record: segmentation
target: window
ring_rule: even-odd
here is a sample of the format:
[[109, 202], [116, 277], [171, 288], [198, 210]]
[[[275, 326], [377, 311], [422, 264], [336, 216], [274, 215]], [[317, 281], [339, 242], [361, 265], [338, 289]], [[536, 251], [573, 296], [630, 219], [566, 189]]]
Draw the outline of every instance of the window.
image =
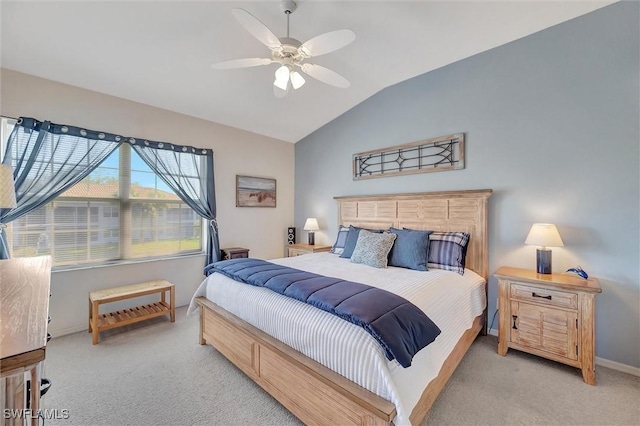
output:
[[118, 218], [119, 216], [119, 212], [118, 207], [114, 207], [106, 206], [102, 209], [103, 211], [103, 217], [106, 218]]
[[[12, 257], [24, 257], [48, 254], [52, 255], [54, 266], [72, 265], [128, 259], [147, 258], [198, 252], [202, 252], [202, 219], [165, 184], [125, 142], [86, 178], [46, 205], [8, 224], [7, 233]], [[2, 137], [0, 141], [0, 156], [4, 153], [7, 139], [15, 121], [2, 118]]]

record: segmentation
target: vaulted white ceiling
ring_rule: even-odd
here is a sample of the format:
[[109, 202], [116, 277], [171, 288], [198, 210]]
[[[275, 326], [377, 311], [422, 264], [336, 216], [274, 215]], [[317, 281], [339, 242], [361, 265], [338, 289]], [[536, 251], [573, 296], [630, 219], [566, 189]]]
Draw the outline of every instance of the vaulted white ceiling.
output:
[[600, 8], [613, 1], [365, 1], [316, 1], [300, 0], [296, 11], [291, 16], [290, 36], [303, 42], [322, 33], [347, 28], [356, 32], [356, 40], [345, 48], [309, 61], [334, 70], [352, 82], [349, 89], [334, 88], [308, 77], [306, 85], [282, 99], [275, 98], [272, 89], [276, 65], [234, 70], [212, 70], [211, 63], [246, 57], [269, 57], [268, 49], [251, 36], [231, 15], [231, 9], [239, 7], [249, 11], [280, 37], [286, 34], [286, 19], [278, 1], [243, 2], [181, 1], [87, 1], [1, 2], [1, 66], [6, 68], [220, 123], [291, 142], [299, 140], [386, 87]]

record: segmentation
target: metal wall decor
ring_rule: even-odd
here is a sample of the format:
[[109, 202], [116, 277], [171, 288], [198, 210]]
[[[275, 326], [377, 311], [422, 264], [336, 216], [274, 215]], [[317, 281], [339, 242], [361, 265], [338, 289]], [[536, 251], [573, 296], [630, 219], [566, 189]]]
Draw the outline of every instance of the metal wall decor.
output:
[[403, 175], [460, 169], [464, 169], [464, 133], [451, 135], [424, 140], [412, 143], [354, 154], [353, 159], [353, 172], [354, 180], [358, 180]]

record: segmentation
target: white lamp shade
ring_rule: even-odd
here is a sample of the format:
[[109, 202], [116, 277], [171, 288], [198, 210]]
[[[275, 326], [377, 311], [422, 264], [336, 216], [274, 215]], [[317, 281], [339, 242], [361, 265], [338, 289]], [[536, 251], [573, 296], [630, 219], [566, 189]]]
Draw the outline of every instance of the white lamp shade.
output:
[[316, 218], [307, 218], [304, 226], [304, 230], [309, 231], [316, 231], [320, 229]]
[[0, 164], [0, 208], [16, 208], [16, 200], [12, 166]]
[[283, 65], [277, 69], [275, 73], [275, 76], [276, 80], [281, 80], [285, 81], [289, 79], [290, 74], [290, 70], [289, 69], [286, 65]]
[[540, 223], [535, 223], [534, 222], [524, 244], [545, 247], [560, 247], [564, 246], [562, 239], [555, 225], [554, 224]]
[[303, 86], [305, 84], [305, 80], [297, 71], [293, 71], [290, 75], [290, 79], [293, 87], [296, 90]]
[[289, 82], [290, 72], [289, 68], [285, 64], [276, 70], [275, 74], [275, 78], [274, 85], [282, 90], [286, 90]]

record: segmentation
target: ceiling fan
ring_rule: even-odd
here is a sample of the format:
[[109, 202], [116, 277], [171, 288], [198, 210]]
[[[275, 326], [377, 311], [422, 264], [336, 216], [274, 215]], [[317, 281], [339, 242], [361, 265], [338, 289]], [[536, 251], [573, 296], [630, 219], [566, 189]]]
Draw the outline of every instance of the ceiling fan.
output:
[[285, 0], [281, 2], [281, 7], [287, 18], [287, 36], [279, 38], [260, 21], [244, 9], [232, 8], [232, 14], [241, 25], [259, 41], [271, 50], [271, 58], [248, 58], [232, 60], [218, 63], [211, 65], [215, 69], [233, 69], [260, 66], [275, 63], [280, 64], [275, 73], [275, 80], [273, 85], [275, 97], [285, 97], [291, 87], [298, 89], [305, 84], [305, 80], [298, 70], [324, 83], [340, 88], [346, 88], [350, 86], [350, 82], [338, 73], [319, 65], [306, 62], [308, 58], [320, 56], [337, 50], [349, 44], [355, 40], [355, 33], [347, 29], [333, 31], [314, 37], [303, 43], [289, 36], [289, 15], [295, 11], [297, 6], [293, 0]]

